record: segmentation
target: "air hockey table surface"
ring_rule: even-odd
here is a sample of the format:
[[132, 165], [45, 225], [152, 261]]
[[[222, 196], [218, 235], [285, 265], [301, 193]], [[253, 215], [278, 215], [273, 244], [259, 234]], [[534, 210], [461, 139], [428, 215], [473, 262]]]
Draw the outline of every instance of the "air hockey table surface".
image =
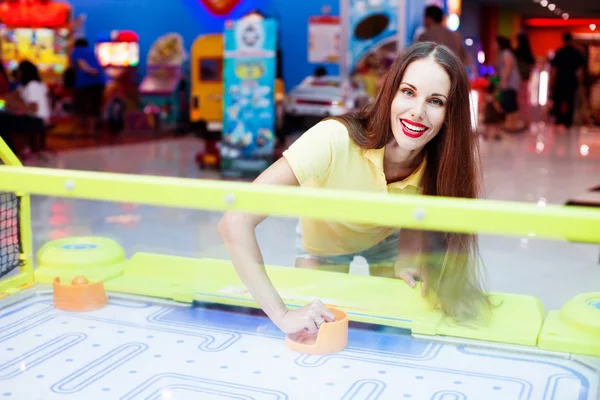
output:
[[29, 293], [18, 294], [18, 300], [0, 299], [0, 398], [26, 400], [73, 399], [165, 400], [216, 399], [391, 399], [462, 400], [469, 399], [504, 400], [549, 399], [564, 400], [596, 400], [598, 396], [598, 372], [590, 366], [566, 356], [430, 340], [411, 336], [409, 331], [403, 329], [351, 323], [348, 346], [343, 352], [329, 355], [310, 355], [296, 353], [286, 347], [283, 334], [265, 317], [247, 308], [204, 305], [197, 307], [138, 296], [111, 296], [107, 307], [86, 313], [66, 312], [54, 308], [51, 294]]

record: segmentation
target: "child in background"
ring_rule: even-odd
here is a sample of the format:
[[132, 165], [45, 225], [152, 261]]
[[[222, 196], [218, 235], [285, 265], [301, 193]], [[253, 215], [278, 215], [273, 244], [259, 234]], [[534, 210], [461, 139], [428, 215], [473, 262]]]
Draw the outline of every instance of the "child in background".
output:
[[366, 92], [373, 99], [376, 97], [381, 85], [382, 74], [380, 70], [380, 62], [376, 54], [370, 54], [364, 61], [361, 68], [358, 69], [358, 73], [356, 74], [356, 78], [361, 81]]
[[[32, 153], [39, 153], [45, 149], [46, 128], [50, 120], [50, 104], [48, 87], [41, 80], [37, 67], [29, 61], [22, 61], [16, 71], [17, 89], [5, 96], [7, 112], [2, 114], [0, 125], [5, 135], [25, 135], [29, 137], [29, 148], [19, 155], [24, 157]], [[16, 150], [11, 142], [11, 149]]]
[[500, 133], [500, 127], [503, 123], [505, 119], [505, 114], [501, 104], [501, 93], [499, 89], [499, 79], [496, 77], [491, 77], [486, 91], [484, 100], [485, 104], [484, 115], [484, 121], [485, 127], [483, 135], [485, 139], [489, 139], [500, 140], [502, 137]]

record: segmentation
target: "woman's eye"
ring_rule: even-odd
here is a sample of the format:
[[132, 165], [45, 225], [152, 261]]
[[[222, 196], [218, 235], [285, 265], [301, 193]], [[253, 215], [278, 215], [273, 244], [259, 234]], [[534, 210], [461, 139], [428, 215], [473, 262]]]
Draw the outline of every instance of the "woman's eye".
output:
[[433, 99], [432, 98], [431, 103], [437, 106], [442, 106], [443, 104], [443, 102], [441, 100], [437, 99]]
[[413, 91], [410, 89], [403, 89], [403, 93], [407, 95], [411, 96], [413, 95]]

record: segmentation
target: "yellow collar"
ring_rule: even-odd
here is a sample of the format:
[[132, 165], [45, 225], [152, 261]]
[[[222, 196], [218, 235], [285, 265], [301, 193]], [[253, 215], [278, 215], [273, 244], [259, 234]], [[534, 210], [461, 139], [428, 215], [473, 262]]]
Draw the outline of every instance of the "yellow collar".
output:
[[[410, 175], [401, 181], [395, 182], [389, 185], [390, 187], [400, 189], [404, 189], [408, 186], [413, 186], [419, 189], [421, 179], [425, 169], [426, 163], [425, 157], [418, 168]], [[369, 149], [364, 152], [366, 158], [372, 162], [381, 174], [385, 181], [385, 177], [383, 165], [383, 161], [385, 148], [379, 149]]]

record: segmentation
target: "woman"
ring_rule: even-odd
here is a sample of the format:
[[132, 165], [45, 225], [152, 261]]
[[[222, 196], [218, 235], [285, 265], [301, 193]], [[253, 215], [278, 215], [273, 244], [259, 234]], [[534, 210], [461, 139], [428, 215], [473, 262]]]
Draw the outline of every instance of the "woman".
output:
[[507, 132], [515, 132], [519, 131], [523, 128], [523, 124], [519, 123], [519, 109], [518, 94], [521, 87], [521, 79], [516, 58], [511, 46], [510, 39], [499, 35], [496, 39], [496, 43], [499, 51], [498, 74], [500, 78], [500, 87], [502, 91], [502, 106], [505, 113], [505, 123], [504, 127]]
[[35, 119], [44, 126], [48, 124], [50, 119], [50, 113], [49, 90], [45, 83], [42, 82], [38, 69], [34, 64], [28, 61], [24, 61], [19, 64], [17, 74], [19, 85], [18, 92], [26, 107], [27, 115]]
[[[421, 42], [410, 47], [399, 56], [391, 67], [373, 106], [357, 115], [347, 115], [322, 121], [304, 134], [287, 150], [282, 157], [255, 180], [256, 184], [295, 185], [399, 194], [405, 193], [470, 198], [478, 198], [480, 181], [477, 139], [471, 127], [469, 101], [469, 82], [462, 62], [448, 48], [429, 42]], [[414, 278], [423, 278], [422, 292], [439, 305], [446, 314], [461, 320], [474, 319], [488, 302], [478, 280], [478, 252], [476, 235], [424, 232], [386, 227], [367, 227], [341, 222], [302, 220], [301, 238], [296, 263], [297, 267], [316, 268], [350, 260], [356, 254], [364, 255], [370, 264], [388, 265], [392, 276], [401, 278], [414, 288]], [[286, 333], [295, 333], [305, 330], [313, 334], [324, 321], [331, 321], [335, 316], [318, 300], [298, 309], [289, 311], [266, 275], [255, 233], [256, 226], [266, 217], [237, 212], [227, 212], [219, 225], [219, 232], [225, 242], [236, 270], [253, 297], [277, 326]]]
[[521, 118], [527, 123], [529, 122], [530, 118], [529, 95], [530, 91], [529, 82], [533, 68], [535, 67], [535, 58], [533, 54], [527, 34], [523, 32], [518, 35], [517, 40], [517, 46], [515, 50], [515, 57], [517, 62], [517, 66], [521, 80], [521, 85], [519, 91], [519, 106]]
[[[35, 153], [39, 152], [45, 149], [45, 144], [46, 128], [50, 120], [50, 104], [48, 87], [41, 80], [37, 67], [32, 63], [28, 61], [23, 61], [19, 65], [16, 71], [16, 78], [19, 85], [15, 91], [6, 96], [7, 113], [0, 115], [0, 125], [8, 135], [16, 134], [21, 135], [26, 135], [30, 137], [30, 148]], [[11, 142], [10, 145], [14, 152], [14, 146]]]
[[523, 81], [529, 81], [533, 67], [535, 66], [535, 58], [531, 48], [529, 39], [526, 33], [520, 33], [517, 37], [517, 46], [514, 53], [517, 61], [517, 67], [519, 71], [520, 76]]

